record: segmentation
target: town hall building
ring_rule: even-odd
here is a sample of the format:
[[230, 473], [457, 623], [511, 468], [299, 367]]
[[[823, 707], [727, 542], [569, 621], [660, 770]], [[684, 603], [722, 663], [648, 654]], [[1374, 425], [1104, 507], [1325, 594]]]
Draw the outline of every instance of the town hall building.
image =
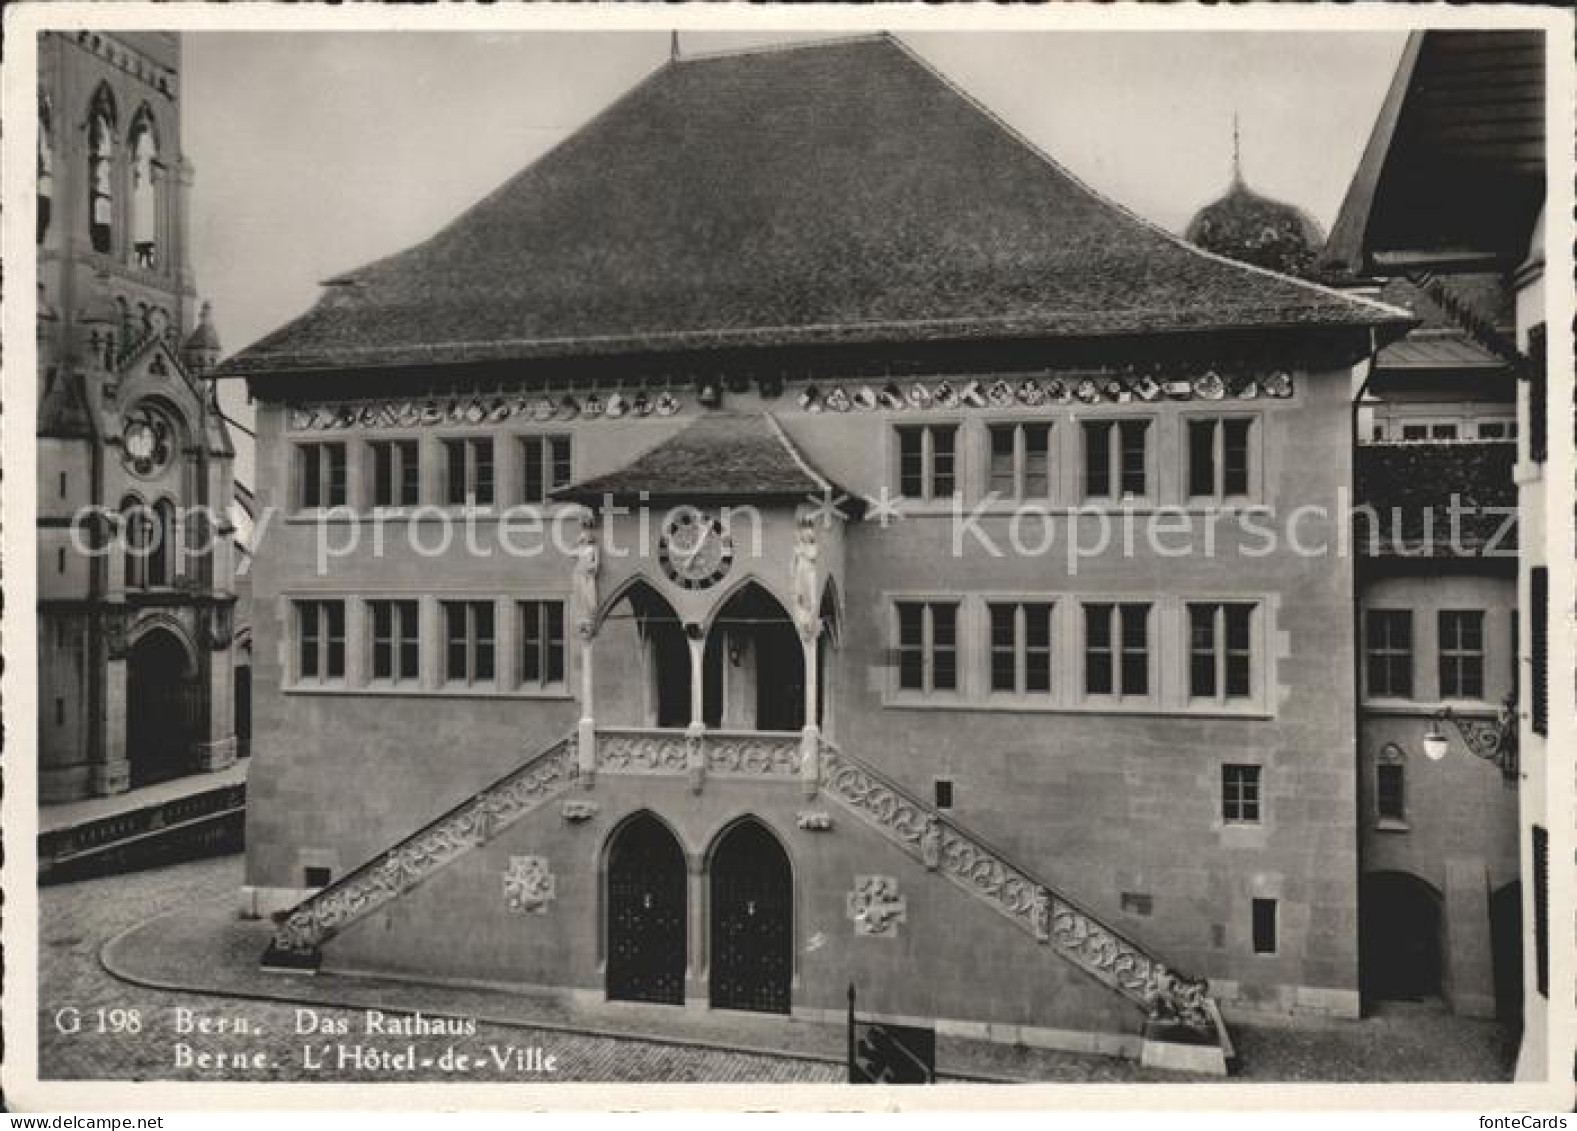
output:
[[315, 307], [222, 365], [257, 398], [258, 504], [283, 515], [252, 563], [255, 672], [246, 910], [279, 919], [266, 966], [536, 988], [607, 998], [841, 1020], [850, 980], [869, 1012], [971, 1035], [1146, 1057], [1163, 1044], [1217, 1070], [1226, 1046], [1219, 1009], [1359, 1015], [1358, 616], [1351, 562], [1338, 559], [1353, 478], [1353, 370], [1409, 329], [1408, 311], [1204, 252], [1098, 196], [890, 35], [669, 61], [557, 147], [421, 245], [331, 279]]

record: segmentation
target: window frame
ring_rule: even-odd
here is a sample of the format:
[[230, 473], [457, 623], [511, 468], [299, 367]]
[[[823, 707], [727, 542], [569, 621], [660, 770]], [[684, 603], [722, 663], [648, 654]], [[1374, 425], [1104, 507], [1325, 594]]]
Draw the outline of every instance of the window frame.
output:
[[[1132, 702], [1155, 703], [1159, 699], [1158, 656], [1156, 624], [1160, 602], [1154, 598], [1141, 600], [1120, 597], [1094, 598], [1082, 595], [1078, 601], [1080, 682], [1080, 701], [1112, 703]], [[1144, 610], [1145, 689], [1141, 692], [1129, 690], [1123, 658], [1135, 650], [1125, 646], [1124, 631], [1127, 614], [1122, 610], [1136, 608]], [[1110, 690], [1093, 692], [1090, 688], [1091, 664], [1091, 612], [1099, 607], [1108, 610], [1107, 647], [1101, 650], [1107, 657]]]
[[[1257, 763], [1221, 763], [1220, 819], [1224, 826], [1239, 827], [1258, 827], [1265, 824], [1264, 767]], [[1234, 781], [1236, 771], [1239, 779]], [[1235, 805], [1238, 812], [1232, 813]]]
[[[889, 685], [891, 699], [898, 702], [962, 701], [966, 696], [969, 684], [966, 665], [967, 607], [964, 597], [954, 594], [905, 594], [889, 594], [889, 634], [892, 676]], [[935, 608], [950, 608], [953, 612], [953, 686], [937, 688], [935, 681], [937, 647], [935, 643]], [[920, 644], [912, 646], [903, 643], [903, 606], [917, 606], [921, 609]], [[903, 653], [917, 647], [920, 653], [921, 683], [919, 687], [905, 687], [903, 683]]]
[[[570, 677], [569, 618], [568, 602], [560, 596], [534, 596], [515, 598], [516, 638], [514, 687], [528, 693], [562, 693], [567, 689]], [[547, 617], [543, 615], [541, 631], [536, 645], [538, 670], [537, 678], [528, 678], [526, 661], [532, 647], [532, 639], [527, 630], [529, 609], [537, 609], [544, 615], [550, 607], [558, 611], [557, 636], [550, 630]], [[551, 669], [555, 638], [557, 651], [558, 679], [549, 679], [547, 674]]]
[[[1253, 954], [1257, 957], [1273, 957], [1279, 954], [1280, 932], [1279, 899], [1270, 897], [1251, 897], [1250, 943]], [[1268, 910], [1268, 946], [1261, 946], [1261, 910]]]
[[[892, 481], [896, 487], [895, 497], [913, 503], [933, 505], [949, 505], [964, 496], [968, 432], [962, 420], [939, 419], [920, 424], [894, 422], [891, 426], [892, 452]], [[909, 494], [905, 488], [904, 437], [916, 433], [921, 437], [920, 466], [921, 494]], [[952, 438], [951, 468], [952, 488], [946, 494], [937, 491], [936, 448], [935, 438], [940, 433], [949, 433]]]
[[[401, 511], [418, 507], [422, 504], [424, 462], [421, 436], [412, 435], [370, 437], [366, 442], [366, 496], [369, 509], [387, 511]], [[379, 453], [386, 450], [389, 454], [389, 486], [391, 490], [391, 501], [383, 502], [379, 500]], [[413, 496], [408, 502], [405, 497], [405, 487], [414, 487]], [[407, 465], [406, 458], [407, 452], [414, 453], [414, 459]], [[413, 475], [414, 483], [407, 481]]]
[[[346, 598], [315, 595], [291, 597], [291, 670], [294, 684], [300, 686], [343, 687], [348, 685], [348, 642], [349, 626]], [[332, 672], [336, 641], [331, 624], [325, 625], [325, 620], [332, 622], [333, 616], [325, 617], [325, 612], [337, 608], [339, 623], [338, 644], [339, 672]], [[309, 675], [305, 661], [308, 645], [307, 612], [313, 613], [314, 627], [312, 634], [314, 658], [312, 671]]]
[[[1179, 414], [1180, 487], [1179, 494], [1186, 504], [1193, 506], [1214, 506], [1243, 505], [1262, 497], [1263, 464], [1260, 437], [1263, 431], [1261, 414], [1242, 412], [1186, 412]], [[1243, 491], [1227, 491], [1227, 443], [1228, 425], [1246, 425], [1243, 447], [1245, 464]], [[1211, 487], [1208, 492], [1196, 493], [1194, 489], [1194, 458], [1193, 438], [1195, 427], [1209, 426], [1211, 440], [1210, 473]]]
[[[423, 681], [423, 659], [422, 604], [418, 597], [377, 596], [364, 599], [366, 622], [366, 682], [368, 686], [380, 688], [419, 688]], [[390, 633], [387, 639], [391, 674], [379, 676], [377, 660], [379, 647], [384, 642], [377, 629], [378, 609], [381, 605], [389, 607]], [[404, 674], [405, 649], [409, 646], [415, 647], [415, 669], [412, 675]], [[407, 609], [411, 614], [410, 624], [405, 623], [404, 613]]]
[[[576, 451], [575, 437], [573, 432], [559, 430], [521, 433], [516, 436], [519, 473], [515, 479], [519, 502], [531, 506], [552, 506], [555, 501], [550, 497], [552, 492], [574, 482]], [[565, 446], [563, 482], [558, 482], [555, 474], [559, 461], [555, 447], [561, 443]], [[543, 488], [535, 498], [529, 488], [529, 477], [534, 464]], [[541, 445], [534, 460], [531, 451], [532, 445]]]
[[[444, 506], [457, 509], [471, 507], [479, 509], [490, 509], [496, 505], [498, 497], [498, 468], [496, 438], [492, 434], [439, 436], [440, 470]], [[455, 498], [455, 453], [457, 446], [461, 453], [461, 468], [464, 479], [459, 500]], [[483, 482], [480, 472], [483, 462], [478, 455], [485, 450], [487, 454], [487, 494], [485, 499], [475, 489]]]
[[[1405, 761], [1395, 757], [1380, 757], [1374, 764], [1374, 818], [1379, 828], [1407, 828], [1407, 803], [1408, 791]], [[1395, 776], [1394, 788], [1388, 788], [1386, 782], [1387, 776]], [[1387, 804], [1388, 795], [1393, 795], [1395, 803], [1394, 808]]]
[[[1051, 506], [1057, 499], [1056, 423], [1048, 417], [1015, 417], [987, 418], [983, 423], [985, 436], [982, 472], [983, 497], [996, 493], [998, 503], [1037, 503]], [[1031, 494], [1028, 490], [1029, 468], [1029, 438], [1031, 430], [1044, 433], [1043, 491]], [[1009, 472], [1010, 486], [1008, 490], [998, 492], [995, 466], [997, 437], [1004, 432], [1008, 435], [1011, 447], [1009, 457], [1012, 466]]]
[[[1440, 700], [1484, 701], [1486, 689], [1487, 647], [1486, 612], [1481, 609], [1438, 609], [1436, 615], [1437, 690]], [[1476, 622], [1478, 643], [1476, 651], [1460, 643], [1462, 626]], [[1463, 691], [1463, 673], [1476, 674], [1477, 688], [1475, 695]], [[1458, 625], [1454, 646], [1448, 647], [1447, 621]], [[1447, 681], [1448, 672], [1454, 672], [1453, 680]]]
[[[1006, 596], [984, 594], [985, 615], [983, 619], [985, 667], [984, 689], [988, 698], [1000, 701], [1021, 701], [1039, 704], [1054, 702], [1060, 692], [1056, 675], [1058, 664], [1058, 600], [1052, 596]], [[996, 687], [996, 655], [1003, 650], [1012, 651], [1013, 688]], [[1029, 689], [1030, 659], [1032, 653], [1044, 652], [1046, 665], [1046, 687]], [[1011, 638], [1005, 650], [996, 639], [997, 610], [1011, 610], [1012, 619]], [[1046, 631], [1045, 644], [1032, 647], [1029, 638], [1031, 608], [1043, 614]]]
[[[1415, 699], [1417, 688], [1416, 635], [1414, 610], [1391, 607], [1365, 607], [1363, 618], [1363, 661], [1364, 671], [1363, 686], [1365, 699], [1410, 701]], [[1405, 647], [1390, 645], [1383, 650], [1375, 648], [1373, 627], [1376, 617], [1405, 618], [1406, 630]], [[1384, 690], [1375, 690], [1376, 656], [1385, 656], [1388, 664], [1406, 662], [1407, 686], [1404, 692], [1398, 693], [1388, 677]], [[1392, 670], [1388, 665], [1385, 669], [1388, 673]]]
[[[293, 499], [298, 511], [321, 511], [348, 507], [350, 498], [350, 475], [348, 446], [344, 440], [294, 440], [294, 484]], [[337, 454], [339, 477], [336, 483], [334, 461], [323, 457]], [[316, 493], [316, 501], [309, 501], [309, 483]], [[334, 499], [336, 484], [338, 498]]]
[[[444, 597], [438, 599], [438, 616], [443, 650], [440, 668], [440, 686], [447, 688], [495, 688], [499, 685], [498, 648], [500, 640], [500, 623], [496, 598]], [[465, 631], [462, 640], [465, 656], [465, 672], [463, 678], [457, 678], [452, 668], [455, 638], [451, 630], [451, 610], [457, 606], [463, 609]], [[484, 608], [490, 611], [489, 633], [486, 638], [489, 675], [485, 677], [478, 676], [483, 638], [478, 630], [478, 611]]]
[[[1078, 417], [1079, 431], [1078, 465], [1080, 502], [1084, 504], [1103, 504], [1114, 507], [1150, 504], [1157, 499], [1156, 450], [1158, 446], [1159, 418], [1153, 415]], [[1126, 448], [1124, 437], [1136, 427], [1140, 428], [1142, 437], [1142, 473], [1144, 477], [1144, 490], [1138, 494], [1124, 490]], [[1095, 494], [1091, 488], [1091, 463], [1090, 442], [1094, 428], [1105, 428], [1107, 491]]]
[[[1262, 602], [1255, 600], [1218, 599], [1194, 600], [1186, 598], [1182, 600], [1184, 659], [1183, 683], [1190, 707], [1205, 704], [1228, 708], [1259, 703], [1263, 681], [1260, 670]], [[1236, 694], [1229, 689], [1233, 658], [1246, 650], [1232, 648], [1229, 615], [1239, 610], [1247, 612], [1248, 620], [1246, 629], [1247, 689]], [[1205, 653], [1197, 646], [1194, 634], [1196, 610], [1209, 611], [1211, 632], [1209, 652]], [[1211, 692], [1203, 693], [1197, 690], [1194, 678], [1196, 657], [1207, 653], [1211, 658]]]

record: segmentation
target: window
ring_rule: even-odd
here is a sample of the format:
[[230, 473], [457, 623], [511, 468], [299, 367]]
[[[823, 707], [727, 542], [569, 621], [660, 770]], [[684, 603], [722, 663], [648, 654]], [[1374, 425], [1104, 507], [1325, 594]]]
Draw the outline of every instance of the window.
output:
[[939, 778], [934, 780], [934, 795], [935, 807], [939, 810], [950, 810], [953, 806], [953, 783], [951, 779]]
[[446, 682], [471, 684], [491, 682], [494, 677], [494, 606], [489, 601], [444, 601], [442, 605], [445, 627], [446, 650], [445, 677]]
[[1087, 421], [1083, 424], [1084, 442], [1085, 498], [1137, 498], [1145, 495], [1147, 486], [1147, 441], [1150, 422], [1143, 420]]
[[471, 505], [488, 506], [494, 502], [493, 440], [489, 437], [473, 437], [464, 439], [444, 440], [446, 459], [446, 499], [449, 504], [455, 506]]
[[1188, 421], [1188, 479], [1190, 496], [1220, 499], [1248, 495], [1250, 491], [1250, 436], [1252, 421], [1245, 419], [1194, 419]]
[[347, 471], [346, 448], [343, 443], [305, 443], [297, 445], [298, 485], [298, 505], [303, 508], [342, 507], [347, 503]]
[[526, 503], [545, 503], [551, 491], [568, 485], [571, 480], [571, 438], [566, 435], [556, 436], [529, 436], [522, 439], [522, 468], [523, 478], [522, 501]]
[[1004, 498], [1019, 499], [1046, 499], [1050, 494], [1049, 449], [1051, 424], [1039, 422], [994, 424], [990, 426], [990, 491]]
[[1144, 696], [1148, 694], [1149, 669], [1148, 629], [1150, 605], [1145, 603], [1102, 603], [1085, 605], [1085, 690], [1090, 695]]
[[177, 522], [173, 503], [167, 499], [161, 499], [153, 506], [147, 557], [147, 585], [151, 587], [168, 587], [175, 583], [175, 551], [178, 545]]
[[520, 602], [521, 632], [521, 654], [520, 683], [525, 686], [545, 688], [561, 684], [565, 681], [565, 619], [563, 602], [557, 600]]
[[1257, 898], [1252, 901], [1252, 941], [1254, 954], [1271, 955], [1277, 953], [1277, 901], [1273, 899], [1263, 899]]
[[899, 690], [920, 692], [953, 691], [958, 690], [957, 647], [957, 604], [942, 602], [897, 602], [897, 607]]
[[1531, 728], [1538, 735], [1548, 735], [1548, 622], [1549, 612], [1547, 567], [1535, 567], [1530, 572], [1530, 638]]
[[1441, 698], [1481, 699], [1484, 694], [1484, 656], [1483, 613], [1475, 611], [1442, 611], [1438, 614], [1439, 678], [1439, 693]]
[[151, 512], [136, 498], [129, 498], [123, 502], [121, 511], [124, 546], [124, 586], [128, 589], [142, 589], [148, 585], [148, 558], [153, 538]]
[[414, 600], [376, 600], [369, 602], [372, 645], [372, 676], [374, 680], [393, 682], [411, 682], [420, 680], [419, 603]]
[[1531, 827], [1534, 881], [1534, 919], [1536, 988], [1540, 994], [1547, 997], [1549, 990], [1549, 947], [1548, 834], [1545, 828], [1535, 825]]
[[101, 85], [93, 98], [88, 127], [88, 214], [90, 241], [93, 251], [109, 253], [113, 247], [114, 213], [113, 185], [114, 179], [114, 153], [116, 130], [116, 109], [113, 97], [107, 85]]
[[298, 679], [305, 681], [326, 681], [343, 679], [345, 674], [345, 626], [344, 605], [342, 601], [303, 600], [296, 602], [298, 653]]
[[144, 106], [137, 115], [131, 130], [130, 195], [130, 232], [133, 252], [137, 266], [147, 269], [155, 267], [157, 238], [157, 205], [154, 179], [158, 148], [151, 115]]
[[1368, 610], [1365, 621], [1367, 692], [1370, 696], [1408, 698], [1413, 695], [1412, 650], [1412, 614], [1406, 610]]
[[420, 498], [420, 453], [418, 440], [398, 440], [394, 441], [375, 441], [369, 445], [373, 459], [373, 506], [378, 507], [410, 507], [418, 505]]
[[47, 95], [41, 91], [39, 98], [39, 116], [37, 142], [36, 183], [37, 207], [36, 239], [39, 244], [43, 243], [51, 221], [53, 188], [53, 148], [52, 109]]
[[956, 425], [898, 427], [900, 494], [906, 498], [929, 500], [950, 498], [957, 491], [956, 450], [958, 429]]
[[1382, 820], [1401, 822], [1405, 820], [1405, 766], [1399, 762], [1384, 762], [1376, 765], [1376, 815]]
[[1408, 441], [1419, 441], [1428, 439], [1428, 426], [1420, 424], [1415, 425], [1402, 425], [1402, 439]]
[[990, 636], [990, 687], [993, 692], [1038, 694], [1050, 693], [1052, 687], [1051, 643], [1053, 604], [1038, 602], [1034, 603], [992, 603], [988, 605]]
[[1262, 767], [1255, 765], [1227, 764], [1222, 766], [1222, 810], [1223, 822], [1231, 824], [1259, 824], [1261, 819], [1261, 783]]
[[64, 697], [54, 697], [54, 720], [57, 727], [64, 726], [66, 717], [65, 702]]
[[1192, 697], [1215, 699], [1238, 699], [1250, 697], [1252, 693], [1252, 625], [1255, 606], [1250, 603], [1190, 603], [1188, 607], [1190, 627], [1190, 693]]
[[332, 869], [322, 866], [306, 866], [303, 870], [303, 876], [304, 886], [308, 888], [325, 888], [332, 882]]
[[1528, 339], [1528, 432], [1529, 460], [1542, 464], [1547, 459], [1548, 403], [1546, 325], [1541, 323], [1530, 328]]
[[1515, 421], [1483, 421], [1477, 424], [1477, 435], [1480, 440], [1511, 440], [1516, 438], [1517, 430]]

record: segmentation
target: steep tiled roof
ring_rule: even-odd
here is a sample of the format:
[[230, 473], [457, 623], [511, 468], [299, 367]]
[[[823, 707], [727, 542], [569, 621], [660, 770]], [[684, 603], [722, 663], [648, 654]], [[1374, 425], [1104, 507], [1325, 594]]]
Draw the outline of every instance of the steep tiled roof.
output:
[[672, 498], [748, 499], [796, 502], [820, 498], [830, 490], [836, 498], [841, 492], [815, 470], [793, 446], [776, 422], [764, 413], [718, 413], [700, 417], [672, 437], [657, 444], [614, 472], [585, 480], [554, 492], [557, 498], [595, 502], [609, 495], [618, 500], [645, 497], [657, 503]]
[[[1515, 442], [1364, 444], [1356, 451], [1356, 495], [1359, 506], [1373, 507], [1379, 520], [1360, 519], [1355, 530], [1355, 544], [1363, 556], [1398, 557], [1406, 556], [1477, 557], [1487, 552], [1507, 555], [1517, 547], [1515, 517], [1508, 532], [1501, 531], [1518, 504], [1513, 472], [1516, 456]], [[1459, 512], [1454, 546], [1451, 510], [1454, 501]], [[1378, 536], [1378, 542], [1371, 541], [1370, 529]], [[1426, 532], [1426, 514], [1433, 527]]]
[[1398, 311], [1206, 255], [1090, 191], [887, 35], [769, 51], [681, 60], [660, 68], [584, 127], [426, 242], [331, 280], [317, 306], [221, 366], [230, 374], [744, 346], [1039, 336], [1089, 336], [1240, 327], [1398, 324]]

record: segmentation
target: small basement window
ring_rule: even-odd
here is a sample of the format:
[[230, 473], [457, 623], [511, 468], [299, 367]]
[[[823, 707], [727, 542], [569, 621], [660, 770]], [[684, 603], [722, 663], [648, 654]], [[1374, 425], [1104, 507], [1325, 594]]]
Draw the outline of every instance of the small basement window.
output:
[[935, 780], [934, 787], [935, 807], [940, 810], [950, 810], [953, 806], [953, 783], [951, 779], [940, 778]]
[[1255, 954], [1270, 955], [1277, 953], [1277, 901], [1272, 899], [1256, 899], [1252, 902], [1252, 923], [1253, 949]]
[[308, 866], [303, 869], [305, 887], [314, 888], [320, 888], [327, 887], [332, 881], [332, 869], [325, 866]]

